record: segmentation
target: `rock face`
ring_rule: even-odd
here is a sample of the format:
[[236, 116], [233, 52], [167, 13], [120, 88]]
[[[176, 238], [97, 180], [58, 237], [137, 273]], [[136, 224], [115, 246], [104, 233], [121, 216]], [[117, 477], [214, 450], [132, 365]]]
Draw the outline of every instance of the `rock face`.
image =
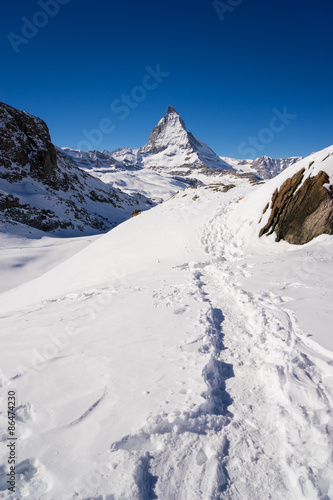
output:
[[145, 208], [151, 203], [143, 196], [132, 197], [108, 185], [77, 168], [52, 144], [48, 128], [42, 120], [27, 113], [13, 108], [0, 102], [0, 219], [2, 223], [16, 224], [21, 223], [45, 231], [66, 231], [72, 233], [83, 232], [87, 233], [104, 231], [129, 218], [134, 208]]
[[267, 156], [263, 156], [253, 161], [252, 168], [261, 178], [266, 180], [274, 177], [281, 173], [285, 169], [302, 159], [301, 157], [279, 158], [272, 158]]
[[[2, 171], [2, 178], [6, 178], [11, 181], [20, 180], [28, 174], [35, 178], [50, 183], [56, 179], [57, 167], [57, 157], [55, 148], [51, 142], [49, 131], [46, 125], [43, 121], [24, 112], [15, 109], [3, 103], [0, 103], [0, 148], [1, 154], [0, 161], [0, 165], [7, 169], [6, 175]], [[30, 166], [28, 172], [22, 169], [28, 165]]]
[[[318, 172], [315, 176], [308, 176], [302, 183], [306, 170], [304, 167], [295, 174], [281, 185], [280, 189], [276, 189], [273, 195], [271, 203], [271, 213], [268, 222], [261, 230], [259, 236], [275, 232], [277, 241], [283, 239], [293, 244], [305, 244], [321, 234], [333, 234], [333, 191], [328, 174], [322, 170]], [[265, 212], [270, 206], [266, 206]]]

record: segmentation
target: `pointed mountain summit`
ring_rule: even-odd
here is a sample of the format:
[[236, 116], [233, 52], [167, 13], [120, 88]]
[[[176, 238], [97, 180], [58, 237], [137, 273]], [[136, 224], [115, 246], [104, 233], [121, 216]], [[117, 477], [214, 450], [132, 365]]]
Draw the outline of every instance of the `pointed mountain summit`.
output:
[[192, 133], [187, 131], [185, 123], [181, 116], [173, 106], [169, 105], [165, 114], [153, 129], [146, 144], [139, 149], [121, 148], [111, 151], [105, 151], [101, 152], [91, 151], [86, 152], [62, 147], [62, 152], [77, 166], [83, 168], [101, 178], [109, 172], [124, 171], [152, 170], [160, 174], [166, 174], [179, 177], [197, 179], [207, 183], [207, 177], [216, 176], [227, 174], [254, 175], [260, 178], [268, 179], [277, 174], [300, 158], [274, 159], [263, 157], [256, 160], [241, 160], [225, 157], [220, 157], [207, 145], [195, 137]]
[[162, 170], [175, 175], [186, 175], [193, 174], [193, 171], [204, 173], [209, 175], [213, 174], [212, 169], [223, 170], [231, 170], [231, 166], [222, 160], [205, 144], [197, 139], [186, 129], [185, 122], [173, 106], [169, 105], [165, 115], [154, 128], [148, 140], [147, 144], [137, 151], [142, 155], [142, 160], [144, 167], [156, 170]]
[[172, 105], [169, 105], [167, 109], [166, 114], [170, 114], [174, 113], [179, 115], [179, 114], [176, 110]]
[[143, 153], [148, 152], [154, 154], [162, 151], [168, 148], [169, 145], [173, 144], [173, 145], [177, 144], [180, 146], [187, 146], [188, 139], [185, 124], [178, 112], [170, 105], [165, 115], [157, 124], [152, 131], [148, 140], [147, 144], [139, 149]]

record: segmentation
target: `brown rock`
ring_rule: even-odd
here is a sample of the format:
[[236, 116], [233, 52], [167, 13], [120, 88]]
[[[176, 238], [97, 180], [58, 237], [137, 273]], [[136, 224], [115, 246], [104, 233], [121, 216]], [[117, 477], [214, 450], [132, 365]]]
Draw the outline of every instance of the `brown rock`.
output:
[[132, 212], [131, 217], [134, 217], [142, 213], [142, 210], [136, 209]]
[[267, 223], [261, 230], [259, 235], [276, 233], [276, 241], [283, 239], [293, 244], [303, 244], [308, 242], [321, 234], [333, 234], [333, 195], [323, 185], [329, 183], [329, 177], [326, 172], [321, 171], [314, 177], [308, 177], [304, 182], [302, 186], [297, 190], [303, 179], [305, 169], [303, 168], [292, 177], [286, 180], [279, 189], [273, 193], [271, 205], [271, 214]]

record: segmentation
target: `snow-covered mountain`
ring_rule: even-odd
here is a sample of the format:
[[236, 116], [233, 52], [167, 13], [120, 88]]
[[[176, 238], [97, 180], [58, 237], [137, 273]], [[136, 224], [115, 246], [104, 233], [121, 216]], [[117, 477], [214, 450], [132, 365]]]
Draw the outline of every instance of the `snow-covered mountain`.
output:
[[221, 157], [222, 160], [229, 164], [239, 173], [253, 173], [260, 178], [264, 180], [270, 179], [274, 177], [290, 166], [302, 159], [302, 157], [278, 158], [279, 159], [263, 156], [254, 160], [248, 159], [235, 159], [227, 157]]
[[[166, 198], [175, 193], [175, 186], [183, 190], [189, 182], [193, 185], [197, 181], [205, 183], [211, 182], [211, 177], [223, 177], [228, 182], [232, 176], [236, 182], [238, 175], [254, 175], [259, 179], [270, 179], [301, 158], [274, 159], [264, 156], [255, 160], [242, 160], [218, 156], [205, 144], [188, 132], [181, 116], [173, 107], [169, 106], [166, 113], [153, 130], [146, 145], [138, 149], [120, 148], [113, 151], [84, 151], [60, 148], [71, 162], [107, 183], [120, 187], [130, 193], [139, 192], [157, 201]], [[147, 191], [144, 186], [150, 186]]]
[[[275, 234], [259, 237], [264, 209], [292, 176], [304, 168], [304, 184], [322, 171], [327, 175], [326, 189], [329, 197], [333, 175], [333, 146], [300, 162], [265, 184], [253, 185], [245, 178], [227, 189], [219, 183], [183, 190], [169, 200], [97, 237], [75, 238], [60, 244], [58, 239], [46, 238], [39, 242], [0, 233], [0, 269], [6, 267], [6, 280], [1, 280], [0, 401], [5, 409], [9, 390], [17, 391], [16, 423], [17, 431], [16, 497], [37, 500], [112, 499], [242, 500], [247, 499], [305, 500], [333, 498], [333, 342], [331, 333], [333, 290], [333, 237], [326, 233], [302, 246], [275, 241]], [[2, 410], [0, 420], [3, 438], [0, 442], [0, 462], [7, 464], [7, 413]], [[14, 497], [7, 489], [6, 466], [0, 467], [0, 498], [10, 500]], [[272, 208], [264, 213], [268, 220]]]
[[169, 106], [165, 115], [153, 130], [146, 145], [139, 149], [139, 153], [142, 158], [142, 164], [147, 168], [166, 171], [171, 174], [176, 175], [188, 176], [194, 173], [201, 173], [210, 175], [212, 170], [231, 170], [231, 167], [217, 156], [207, 145], [200, 141], [187, 131], [183, 120], [176, 110], [171, 106]]
[[69, 161], [86, 172], [101, 180], [103, 183], [108, 184], [133, 196], [140, 194], [157, 203], [167, 199], [178, 191], [184, 189], [190, 185], [197, 185], [199, 181], [194, 179], [169, 175], [163, 172], [159, 172], [138, 166], [137, 161], [138, 155], [131, 150], [121, 150], [113, 152], [113, 156], [108, 152], [88, 151], [72, 150], [68, 148], [58, 148], [59, 152], [65, 155]]
[[69, 156], [76, 165], [87, 168], [104, 167], [122, 168], [139, 169], [145, 168], [178, 176], [190, 176], [200, 173], [211, 175], [212, 171], [231, 170], [231, 166], [222, 160], [205, 144], [197, 139], [187, 131], [183, 120], [179, 114], [173, 107], [169, 106], [166, 113], [153, 130], [146, 145], [133, 151], [129, 148], [118, 149], [113, 151], [93, 152], [87, 153], [63, 148], [64, 153]]
[[146, 209], [153, 203], [141, 194], [132, 196], [104, 183], [75, 166], [52, 144], [47, 126], [42, 120], [25, 112], [17, 110], [0, 102], [0, 204], [1, 224], [9, 226], [22, 224], [45, 231], [54, 231], [68, 234], [102, 232], [129, 218], [133, 209]]
[[[0, 195], [1, 229], [11, 224], [12, 231], [0, 231], [0, 498], [43, 500], [149, 500], [238, 500], [249, 499], [304, 500], [333, 499], [333, 355], [332, 318], [333, 284], [333, 146], [300, 160], [266, 182], [255, 182], [253, 162], [229, 159], [232, 169], [216, 167], [214, 152], [188, 134], [181, 119], [172, 107], [154, 130], [145, 146], [139, 150], [120, 150], [110, 153], [61, 151], [53, 146], [45, 123], [31, 115], [0, 104]], [[92, 235], [129, 217], [132, 208], [149, 207], [152, 195], [164, 200], [166, 193], [173, 194], [168, 200], [118, 225], [106, 234]], [[15, 393], [15, 442], [9, 440], [8, 395]], [[16, 449], [14, 496], [8, 489], [8, 460], [11, 447]], [[72, 238], [56, 238], [35, 228], [71, 231], [91, 235]], [[259, 163], [267, 177], [277, 172], [280, 164], [264, 158]], [[111, 181], [113, 174], [127, 194], [87, 174], [88, 170]], [[195, 161], [189, 167], [183, 163], [186, 153]]]

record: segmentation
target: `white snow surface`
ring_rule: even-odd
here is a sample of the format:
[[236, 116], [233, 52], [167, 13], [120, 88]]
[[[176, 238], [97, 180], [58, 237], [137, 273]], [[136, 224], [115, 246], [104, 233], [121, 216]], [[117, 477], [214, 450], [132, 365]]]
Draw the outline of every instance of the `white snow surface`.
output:
[[90, 174], [103, 182], [123, 191], [123, 192], [134, 196], [138, 194], [148, 197], [154, 202], [159, 203], [167, 199], [178, 191], [182, 190], [188, 186], [188, 180], [175, 177], [163, 172], [159, 172], [145, 168], [137, 168], [138, 154], [130, 150], [130, 152], [126, 149], [113, 152], [104, 151], [100, 153], [93, 151], [86, 152], [78, 150], [71, 150], [68, 148], [59, 148], [61, 152], [65, 154], [70, 161]]
[[[274, 235], [258, 239], [260, 216], [276, 187], [306, 164], [308, 176], [322, 170], [333, 175], [333, 146], [298, 163], [264, 185], [252, 186], [245, 180], [226, 193], [208, 187], [184, 190], [160, 205], [121, 224], [103, 236], [62, 241], [51, 238], [35, 240], [1, 234], [0, 270], [7, 266], [6, 282], [0, 297], [1, 322], [0, 379], [1, 392], [0, 499], [20, 498], [53, 500], [91, 499], [100, 500], [141, 500], [157, 498], [164, 500], [333, 499], [333, 340], [329, 326], [332, 316], [333, 286], [332, 264], [333, 237], [324, 235], [301, 247], [274, 241]], [[17, 390], [17, 490], [14, 496], [6, 491], [7, 431], [6, 405], [8, 389]], [[16, 262], [22, 266], [22, 281], [17, 277]]]

